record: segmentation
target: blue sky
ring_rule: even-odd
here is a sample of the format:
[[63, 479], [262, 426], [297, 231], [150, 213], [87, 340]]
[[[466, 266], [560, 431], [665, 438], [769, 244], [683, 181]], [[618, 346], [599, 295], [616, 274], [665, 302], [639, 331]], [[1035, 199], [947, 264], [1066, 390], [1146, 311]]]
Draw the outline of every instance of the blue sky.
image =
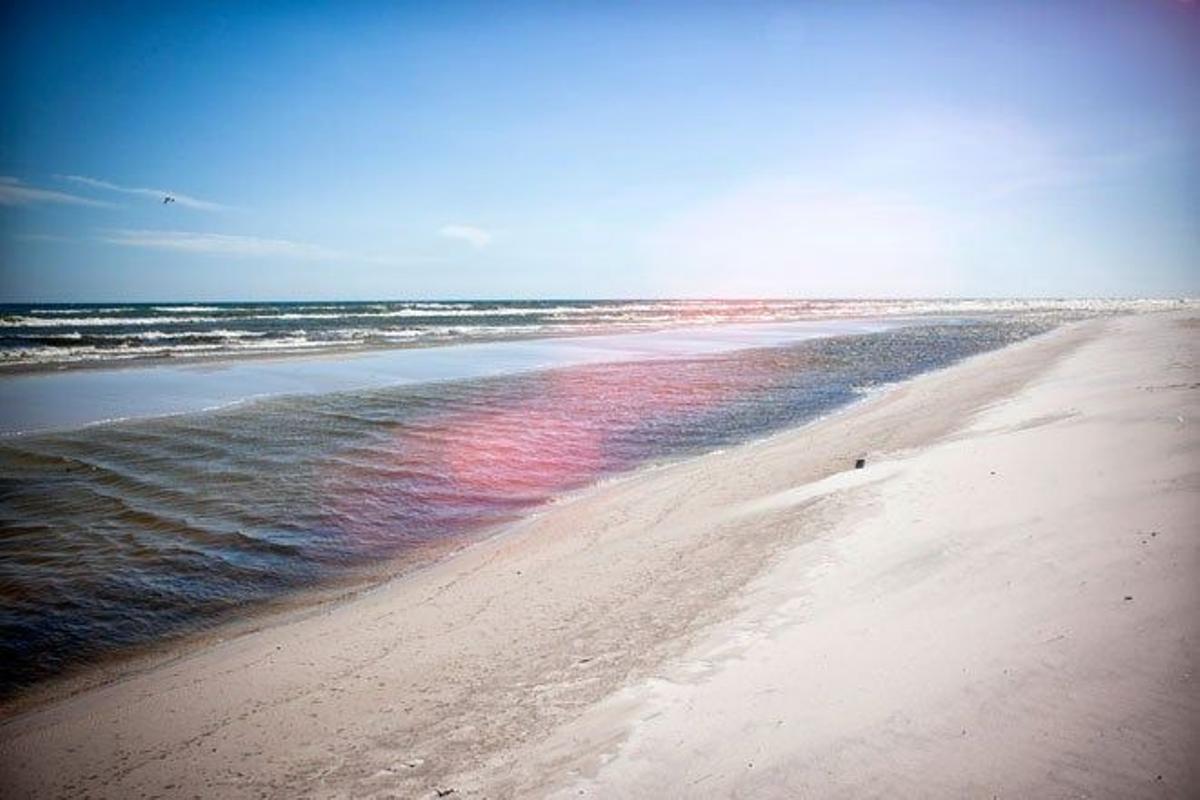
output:
[[829, 3], [181, 4], [7, 4], [0, 26], [4, 87], [0, 104], [0, 301], [65, 301], [467, 297], [1200, 295], [1200, 5], [1176, 0], [1090, 0], [1076, 3]]

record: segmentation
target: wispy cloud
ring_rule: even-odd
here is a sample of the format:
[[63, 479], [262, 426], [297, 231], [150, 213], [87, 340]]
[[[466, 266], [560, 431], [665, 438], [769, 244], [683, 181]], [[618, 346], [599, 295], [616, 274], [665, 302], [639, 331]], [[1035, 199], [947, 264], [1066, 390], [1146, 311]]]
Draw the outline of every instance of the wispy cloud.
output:
[[74, 241], [69, 237], [51, 234], [29, 233], [17, 233], [11, 235], [11, 238], [18, 241], [33, 242], [52, 242], [57, 243]]
[[957, 205], [990, 202], [1018, 202], [1048, 191], [1096, 185], [1137, 169], [1162, 154], [1164, 146], [1152, 138], [1139, 138], [1115, 146], [1087, 142], [1014, 116], [965, 114], [939, 109], [916, 109], [901, 115], [885, 117], [859, 135], [827, 147], [824, 162], [809, 172], [820, 174], [822, 167], [842, 170], [831, 177], [844, 187], [847, 183], [942, 198]]
[[63, 192], [30, 186], [13, 177], [0, 175], [0, 206], [18, 206], [47, 203], [99, 207], [111, 207], [111, 204]]
[[417, 264], [440, 263], [446, 260], [437, 257], [371, 255], [344, 251], [310, 243], [291, 240], [206, 232], [136, 229], [111, 229], [99, 232], [98, 241], [117, 246], [169, 251], [192, 254], [250, 258], [271, 257], [308, 261], [338, 262], [387, 266], [403, 266]]
[[963, 294], [975, 291], [1029, 293], [1042, 277], [1012, 263], [1052, 264], [1054, 249], [1079, 262], [1107, 259], [1095, 231], [1083, 236], [1045, 211], [1060, 208], [1066, 192], [1074, 204], [1116, 194], [1167, 152], [1168, 145], [1147, 134], [1120, 142], [1094, 141], [1004, 115], [986, 117], [925, 109], [880, 118], [873, 126], [822, 141], [819, 154], [778, 168], [677, 209], [647, 230], [640, 242], [647, 278], [661, 294], [685, 294], [702, 284], [710, 294], [738, 296], [785, 294], [827, 296]]
[[107, 181], [80, 175], [58, 175], [56, 178], [92, 188], [151, 198], [160, 203], [164, 197], [171, 196], [177, 205], [198, 210], [213, 211], [229, 210], [229, 206], [193, 197], [173, 190], [124, 186]]
[[484, 229], [473, 226], [457, 224], [448, 224], [439, 229], [438, 235], [447, 238], [459, 240], [466, 242], [476, 249], [482, 249], [488, 246], [493, 238], [492, 234]]
[[114, 229], [103, 233], [100, 238], [103, 242], [120, 246], [143, 248], [202, 254], [210, 254], [241, 257], [283, 257], [308, 260], [328, 260], [346, 257], [343, 253], [316, 245], [288, 240], [225, 234], [197, 232], [151, 230]]
[[954, 247], [961, 224], [939, 208], [909, 197], [883, 192], [847, 191], [837, 187], [818, 187], [804, 181], [773, 179], [751, 184], [690, 208], [661, 226], [643, 241], [647, 269], [659, 292], [683, 295], [698, 282], [720, 295], [737, 296], [801, 295], [822, 296], [912, 296], [943, 293], [953, 286]]

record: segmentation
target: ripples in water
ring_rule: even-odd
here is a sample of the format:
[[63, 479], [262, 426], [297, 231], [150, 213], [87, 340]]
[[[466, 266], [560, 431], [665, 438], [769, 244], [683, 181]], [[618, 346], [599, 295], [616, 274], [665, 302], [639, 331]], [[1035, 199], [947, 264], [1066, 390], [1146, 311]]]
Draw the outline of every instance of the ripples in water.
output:
[[1045, 321], [1016, 318], [964, 324], [925, 324], [872, 335], [839, 337], [712, 356], [580, 366], [495, 378], [268, 400], [222, 411], [96, 426], [76, 431], [15, 438], [0, 443], [0, 660], [6, 665], [0, 687], [5, 693], [83, 663], [176, 633], [196, 631], [249, 606], [331, 581], [347, 580], [386, 563], [398, 570], [469, 536], [516, 518], [565, 491], [654, 460], [673, 458], [741, 442], [808, 421], [852, 400], [864, 391], [1039, 332], [1050, 326]]

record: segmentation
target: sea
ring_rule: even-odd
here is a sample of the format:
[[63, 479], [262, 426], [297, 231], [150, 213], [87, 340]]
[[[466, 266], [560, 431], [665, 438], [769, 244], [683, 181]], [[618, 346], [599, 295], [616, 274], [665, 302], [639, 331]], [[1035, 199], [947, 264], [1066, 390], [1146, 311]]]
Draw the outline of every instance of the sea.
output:
[[29, 305], [0, 307], [0, 638], [0, 696], [12, 697], [42, 682], [109, 662], [333, 589], [364, 586], [395, 577], [528, 516], [563, 494], [612, 477], [765, 437], [817, 419], [884, 387], [1088, 317], [1169, 309], [1174, 301], [987, 300], [633, 301], [281, 303]]
[[1120, 308], [1143, 309], [1172, 303], [1168, 301], [1020, 300], [913, 300], [772, 300], [434, 301], [238, 303], [187, 304], [159, 303], [0, 305], [0, 369], [128, 363], [153, 359], [189, 359], [347, 351], [355, 349], [408, 347], [549, 336], [569, 336], [719, 324], [940, 314], [1015, 313], [1055, 315], [1096, 313]]

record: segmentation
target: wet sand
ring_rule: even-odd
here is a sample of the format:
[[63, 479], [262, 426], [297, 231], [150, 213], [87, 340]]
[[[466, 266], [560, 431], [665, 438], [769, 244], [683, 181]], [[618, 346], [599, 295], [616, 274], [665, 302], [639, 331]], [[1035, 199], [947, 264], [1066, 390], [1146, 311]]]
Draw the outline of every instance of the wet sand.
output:
[[1200, 435], [1197, 431], [1198, 323], [1182, 314], [1163, 314], [1084, 322], [906, 383], [821, 422], [761, 442], [631, 476], [573, 495], [526, 523], [431, 567], [348, 600], [185, 655], [149, 670], [14, 717], [0, 725], [0, 793], [7, 797], [432, 797], [452, 789], [461, 797], [998, 796], [1187, 797], [1199, 780], [1200, 702], [1194, 677], [1200, 658]]

